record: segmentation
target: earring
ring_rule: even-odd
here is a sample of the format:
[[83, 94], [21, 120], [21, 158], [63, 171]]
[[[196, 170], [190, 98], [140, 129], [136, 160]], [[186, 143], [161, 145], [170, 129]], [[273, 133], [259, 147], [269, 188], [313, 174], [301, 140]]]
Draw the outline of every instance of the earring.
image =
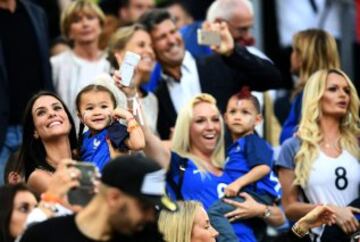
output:
[[39, 137], [38, 133], [35, 131], [33, 137], [36, 139], [40, 138]]

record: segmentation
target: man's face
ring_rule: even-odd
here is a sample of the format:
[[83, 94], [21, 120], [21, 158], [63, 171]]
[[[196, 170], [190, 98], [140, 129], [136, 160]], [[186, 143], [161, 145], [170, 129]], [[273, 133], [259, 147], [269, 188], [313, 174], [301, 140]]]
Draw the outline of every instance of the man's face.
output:
[[244, 45], [252, 45], [254, 41], [251, 31], [253, 26], [253, 14], [248, 9], [244, 8], [239, 8], [238, 11], [234, 11], [233, 17], [226, 21], [228, 24], [230, 32], [236, 42], [241, 44]]
[[117, 202], [113, 210], [109, 220], [113, 229], [119, 233], [130, 235], [136, 234], [138, 232], [142, 231], [145, 225], [155, 221], [155, 209], [152, 205], [131, 196], [127, 195], [123, 193]]
[[128, 6], [121, 9], [120, 12], [122, 20], [123, 20], [127, 23], [133, 23], [137, 21], [141, 15], [155, 7], [155, 3], [154, 0], [130, 0]]
[[183, 60], [185, 53], [184, 43], [180, 34], [172, 20], [168, 19], [160, 23], [151, 31], [151, 35], [153, 42], [154, 48], [158, 61], [165, 67], [175, 67], [180, 66]]

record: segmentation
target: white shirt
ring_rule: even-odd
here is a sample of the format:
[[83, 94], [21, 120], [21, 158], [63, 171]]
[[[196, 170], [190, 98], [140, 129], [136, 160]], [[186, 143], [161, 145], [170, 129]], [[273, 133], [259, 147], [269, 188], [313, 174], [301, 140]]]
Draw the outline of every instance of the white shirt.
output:
[[[345, 207], [355, 199], [359, 197], [360, 173], [360, 164], [358, 160], [347, 151], [345, 149], [337, 158], [333, 158], [320, 151], [318, 157], [314, 162], [311, 170], [307, 185], [304, 189], [304, 192], [310, 203], [315, 204], [332, 204], [341, 207]], [[312, 232], [316, 234], [321, 235], [323, 231], [323, 227], [312, 229]]]
[[[276, 0], [277, 16], [277, 22], [278, 20], [280, 42], [282, 47], [290, 46], [292, 42], [292, 37], [296, 32], [311, 28], [319, 28], [321, 27], [325, 30], [331, 33], [335, 38], [341, 38], [340, 23], [340, 1], [333, 1], [328, 9], [325, 6], [327, 0], [313, 0], [317, 8], [317, 12], [315, 12], [308, 0]], [[326, 15], [324, 21], [323, 26], [320, 26], [321, 19], [325, 13]], [[327, 11], [326, 13], [323, 12]]]
[[170, 97], [177, 113], [178, 113], [183, 106], [193, 97], [201, 92], [200, 82], [197, 68], [195, 58], [189, 53], [191, 52], [186, 51], [181, 67], [181, 77], [180, 81], [175, 80], [171, 77], [163, 73], [162, 74], [163, 79], [166, 81], [167, 86], [169, 90]]

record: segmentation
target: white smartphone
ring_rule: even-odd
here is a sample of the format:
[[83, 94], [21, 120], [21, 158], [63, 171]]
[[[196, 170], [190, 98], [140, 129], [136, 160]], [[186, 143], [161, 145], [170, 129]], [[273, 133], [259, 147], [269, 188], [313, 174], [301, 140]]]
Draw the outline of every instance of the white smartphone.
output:
[[216, 45], [220, 45], [221, 41], [221, 39], [219, 33], [212, 31], [207, 31], [200, 29], [198, 29], [197, 32], [197, 38], [198, 44], [203, 45], [209, 45], [207, 46]]
[[133, 52], [127, 51], [125, 54], [125, 56], [123, 62], [122, 62], [119, 70], [121, 79], [121, 84], [125, 86], [130, 86], [134, 73], [134, 71], [141, 58], [141, 56]]

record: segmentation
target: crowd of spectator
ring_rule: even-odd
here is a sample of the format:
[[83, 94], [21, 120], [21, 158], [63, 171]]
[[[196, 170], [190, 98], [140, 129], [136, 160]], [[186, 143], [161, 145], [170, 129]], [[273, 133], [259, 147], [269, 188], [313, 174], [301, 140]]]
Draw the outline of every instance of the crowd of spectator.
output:
[[[61, 0], [45, 2], [33, 0], [0, 0], [0, 242], [100, 241], [175, 242], [274, 242], [278, 241], [333, 242], [347, 242], [360, 241], [360, 108], [357, 73], [345, 73], [343, 52], [339, 51], [349, 40], [354, 42], [354, 66], [358, 65], [358, 38], [352, 40], [342, 29], [341, 13], [353, 7], [359, 20], [359, 1], [313, 0], [309, 1], [273, 0], [266, 3], [276, 18], [274, 30], [278, 30], [278, 53], [257, 49], [253, 30], [259, 9], [259, 1], [239, 0], [190, 1], [182, 0]], [[128, 57], [129, 53], [140, 58], [133, 70], [120, 67], [134, 65]], [[201, 35], [212, 44], [198, 44]], [[124, 75], [131, 75], [131, 82], [126, 85]]]

